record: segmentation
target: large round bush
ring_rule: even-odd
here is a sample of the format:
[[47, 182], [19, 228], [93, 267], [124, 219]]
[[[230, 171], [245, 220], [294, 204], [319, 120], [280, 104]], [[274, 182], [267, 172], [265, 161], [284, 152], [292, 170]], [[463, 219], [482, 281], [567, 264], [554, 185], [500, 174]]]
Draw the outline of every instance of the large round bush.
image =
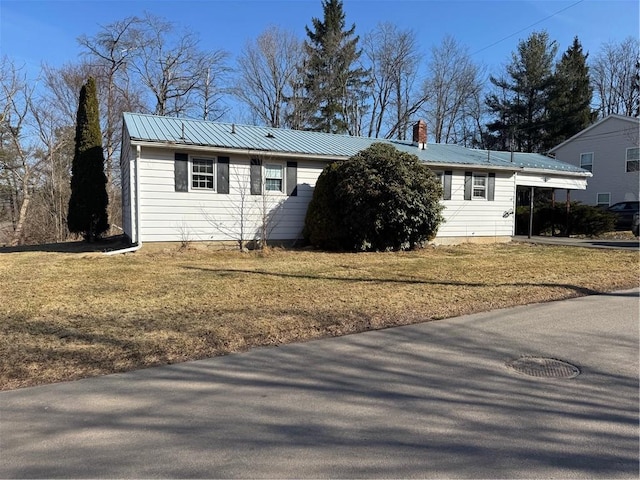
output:
[[324, 169], [317, 182], [305, 221], [304, 237], [307, 241], [318, 248], [334, 250], [377, 251], [414, 249], [434, 238], [442, 221], [440, 200], [442, 195], [441, 185], [427, 166], [421, 163], [415, 155], [401, 152], [389, 144], [376, 143], [346, 161], [333, 163]]

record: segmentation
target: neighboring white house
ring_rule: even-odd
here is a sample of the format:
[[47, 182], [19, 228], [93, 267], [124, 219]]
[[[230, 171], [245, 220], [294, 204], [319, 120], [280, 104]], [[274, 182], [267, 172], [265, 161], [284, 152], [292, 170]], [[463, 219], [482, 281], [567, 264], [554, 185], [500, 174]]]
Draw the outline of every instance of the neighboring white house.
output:
[[550, 150], [557, 160], [580, 167], [592, 172], [593, 176], [589, 181], [586, 190], [571, 194], [571, 199], [590, 205], [608, 206], [618, 202], [639, 200], [640, 144], [640, 119], [618, 115], [610, 115], [597, 122]]
[[444, 223], [439, 230], [434, 243], [454, 243], [467, 240], [509, 241], [514, 233], [516, 187], [520, 186], [562, 189], [585, 189], [589, 172], [542, 155], [474, 150], [455, 145], [426, 144], [426, 125], [419, 121], [413, 128], [413, 141], [387, 140], [146, 115], [125, 113], [120, 163], [122, 174], [123, 228], [132, 243], [167, 241], [232, 241], [268, 238], [273, 241], [290, 241], [301, 239], [306, 211], [318, 176], [328, 163], [347, 159], [376, 142], [390, 143], [399, 150], [414, 154], [437, 174], [443, 183]]

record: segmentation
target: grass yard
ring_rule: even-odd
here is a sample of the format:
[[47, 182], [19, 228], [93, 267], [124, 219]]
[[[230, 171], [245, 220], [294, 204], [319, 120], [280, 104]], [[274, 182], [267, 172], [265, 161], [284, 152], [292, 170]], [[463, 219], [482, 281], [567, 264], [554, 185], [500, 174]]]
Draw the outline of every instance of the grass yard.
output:
[[146, 245], [138, 253], [108, 257], [97, 253], [66, 253], [38, 252], [0, 253], [0, 389], [4, 390], [209, 357], [263, 345], [272, 345], [437, 319], [486, 310], [639, 286], [639, 257], [637, 252], [518, 244], [498, 244], [431, 248], [403, 253], [341, 254], [273, 249], [266, 252], [211, 251], [201, 248], [179, 252], [176, 246]]

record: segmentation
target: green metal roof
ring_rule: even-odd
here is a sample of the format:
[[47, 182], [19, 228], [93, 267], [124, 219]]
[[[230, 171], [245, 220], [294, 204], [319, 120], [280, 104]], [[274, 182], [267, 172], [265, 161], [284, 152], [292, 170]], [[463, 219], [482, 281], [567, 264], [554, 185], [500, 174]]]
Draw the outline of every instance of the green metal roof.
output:
[[260, 151], [319, 156], [335, 159], [348, 158], [377, 142], [391, 144], [401, 151], [416, 155], [422, 162], [442, 166], [466, 165], [490, 169], [494, 168], [521, 169], [540, 169], [579, 174], [590, 175], [587, 171], [544, 155], [529, 153], [515, 153], [472, 149], [450, 144], [427, 144], [426, 149], [420, 149], [409, 141], [391, 140], [266, 127], [213, 122], [201, 120], [129, 113], [124, 113], [124, 122], [132, 141], [191, 146], [203, 146], [252, 151]]

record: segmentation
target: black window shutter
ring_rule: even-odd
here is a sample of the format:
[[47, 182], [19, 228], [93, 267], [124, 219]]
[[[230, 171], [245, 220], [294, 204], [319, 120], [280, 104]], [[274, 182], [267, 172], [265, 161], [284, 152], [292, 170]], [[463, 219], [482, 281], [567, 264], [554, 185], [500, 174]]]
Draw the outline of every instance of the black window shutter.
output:
[[445, 171], [444, 173], [443, 192], [443, 199], [446, 200], [451, 200], [452, 175], [452, 171]]
[[471, 200], [472, 198], [472, 172], [465, 172], [464, 193], [464, 199], [467, 200]]
[[258, 159], [251, 159], [250, 172], [250, 191], [251, 195], [258, 195], [262, 194], [262, 174], [261, 161]]
[[221, 194], [229, 194], [229, 157], [218, 157], [217, 162], [217, 192]]
[[188, 155], [183, 153], [175, 153], [174, 158], [174, 172], [175, 192], [187, 192], [188, 190], [189, 175], [188, 168]]
[[297, 162], [291, 161], [287, 162], [286, 183], [287, 195], [293, 196], [297, 196]]
[[488, 177], [487, 192], [487, 200], [490, 201], [494, 201], [495, 191], [495, 173], [489, 173]]

